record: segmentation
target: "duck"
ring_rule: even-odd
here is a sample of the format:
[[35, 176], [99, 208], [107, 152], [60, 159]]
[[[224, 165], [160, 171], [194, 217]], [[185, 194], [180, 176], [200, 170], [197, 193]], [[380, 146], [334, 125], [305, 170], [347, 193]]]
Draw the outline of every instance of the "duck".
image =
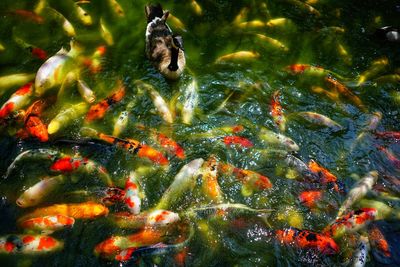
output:
[[161, 4], [155, 5], [145, 5], [145, 13], [147, 20], [147, 25], [145, 37], [146, 39], [146, 56], [164, 77], [171, 80], [175, 80], [178, 79], [184, 70], [186, 63], [183, 45], [183, 38], [179, 35], [174, 35], [171, 29], [166, 23], [166, 21], [169, 15], [169, 11], [163, 11]]

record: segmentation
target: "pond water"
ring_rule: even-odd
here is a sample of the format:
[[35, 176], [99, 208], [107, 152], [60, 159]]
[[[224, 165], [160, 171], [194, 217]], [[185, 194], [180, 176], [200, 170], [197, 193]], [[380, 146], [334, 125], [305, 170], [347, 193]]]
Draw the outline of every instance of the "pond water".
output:
[[[34, 253], [8, 253], [0, 249], [0, 261], [5, 266], [183, 266], [298, 266], [303, 265], [334, 266], [351, 264], [360, 236], [371, 236], [372, 227], [378, 227], [388, 242], [390, 257], [383, 257], [371, 237], [366, 266], [399, 266], [398, 241], [400, 149], [396, 138], [387, 138], [390, 132], [398, 131], [400, 96], [400, 43], [386, 41], [374, 35], [376, 29], [389, 25], [400, 27], [400, 7], [397, 1], [286, 0], [276, 1], [209, 1], [163, 1], [163, 8], [171, 13], [167, 21], [173, 32], [183, 37], [187, 68], [178, 81], [166, 80], [145, 56], [145, 0], [63, 1], [46, 0], [32, 1], [1, 0], [0, 6], [0, 102], [4, 104], [17, 89], [34, 77], [46, 59], [54, 55], [62, 48], [70, 50], [70, 42], [79, 47], [67, 66], [54, 76], [57, 82], [43, 94], [32, 96], [22, 108], [26, 109], [36, 100], [43, 99], [47, 103], [38, 116], [47, 125], [62, 111], [84, 101], [75, 82], [64, 82], [70, 70], [94, 92], [97, 103], [109, 96], [119, 88], [125, 87], [125, 96], [111, 105], [102, 119], [91, 121], [85, 119], [90, 104], [84, 105], [84, 112], [76, 112], [43, 142], [20, 132], [29, 116], [2, 118], [0, 146], [0, 219], [0, 236], [24, 234], [17, 219], [39, 208], [61, 203], [100, 202], [107, 185], [100, 179], [102, 169], [106, 170], [114, 185], [123, 189], [129, 172], [136, 171], [141, 191], [141, 212], [149, 211], [155, 208], [181, 168], [193, 160], [201, 158], [207, 161], [212, 154], [220, 162], [267, 176], [272, 184], [270, 189], [243, 185], [244, 179], [219, 169], [217, 180], [222, 193], [217, 200], [207, 196], [202, 176], [195, 174], [188, 186], [181, 184], [183, 192], [173, 191], [172, 201], [163, 206], [179, 214], [181, 221], [162, 229], [163, 237], [135, 252], [129, 261], [122, 262], [94, 254], [95, 246], [113, 235], [126, 236], [141, 231], [118, 227], [112, 214], [128, 210], [121, 202], [108, 206], [109, 215], [90, 219], [76, 219], [74, 227], [54, 232], [51, 236], [63, 242], [63, 249], [38, 255]], [[368, 207], [379, 209], [374, 222], [358, 230], [333, 238], [340, 248], [333, 256], [300, 244], [282, 245], [276, 238], [277, 230], [293, 227], [319, 233], [335, 219], [351, 188], [371, 171], [378, 171], [378, 179], [374, 186], [352, 205], [349, 210]], [[45, 177], [58, 175], [49, 169], [57, 159], [37, 151], [41, 148], [90, 159], [100, 166], [95, 172], [65, 172], [63, 183], [35, 206], [23, 208], [15, 202], [22, 193]], [[117, 134], [113, 126], [124, 110], [127, 115], [126, 127], [117, 135], [123, 140], [134, 139], [162, 151], [170, 161], [167, 165], [160, 165], [88, 133]], [[339, 181], [333, 185], [344, 188], [341, 192], [320, 181], [310, 181], [297, 169], [287, 163], [288, 154], [307, 164], [313, 160], [334, 174]], [[173, 123], [166, 122], [138, 80], [151, 85], [164, 99], [173, 116]], [[185, 159], [166, 153], [154, 137], [160, 132], [173, 139], [185, 150]], [[185, 93], [194, 82], [198, 99], [193, 116], [189, 123], [183, 123]], [[300, 149], [290, 149], [262, 138], [268, 130], [292, 138]], [[271, 113], [273, 99], [281, 105], [286, 124], [278, 127]], [[34, 156], [20, 161], [7, 174], [7, 169], [18, 155], [27, 150], [36, 151]], [[299, 197], [301, 192], [318, 191], [322, 199], [305, 203]], [[15, 78], [1, 79], [15, 73], [33, 74], [20, 82]], [[227, 136], [239, 136], [240, 144], [228, 144]], [[212, 208], [221, 203], [235, 203], [230, 209]], [[334, 121], [322, 120], [307, 112], [319, 113]], [[245, 51], [240, 58], [222, 57], [240, 51]], [[338, 82], [349, 91], [332, 88], [332, 82]]]

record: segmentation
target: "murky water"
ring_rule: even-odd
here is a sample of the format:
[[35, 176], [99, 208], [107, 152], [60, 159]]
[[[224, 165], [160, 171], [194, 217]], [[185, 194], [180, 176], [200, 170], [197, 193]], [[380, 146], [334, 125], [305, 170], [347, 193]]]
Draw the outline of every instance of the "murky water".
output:
[[[379, 148], [383, 146], [400, 158], [400, 149], [397, 143], [377, 138], [372, 132], [364, 131], [374, 112], [383, 114], [376, 131], [398, 131], [400, 97], [398, 80], [381, 82], [379, 76], [400, 74], [400, 43], [385, 42], [372, 36], [376, 29], [388, 25], [399, 26], [399, 3], [395, 1], [340, 1], [322, 0], [308, 1], [315, 9], [306, 8], [298, 1], [198, 1], [202, 13], [192, 7], [191, 1], [166, 1], [162, 6], [182, 22], [181, 27], [170, 18], [169, 23], [173, 31], [183, 36], [187, 65], [187, 70], [177, 82], [171, 82], [162, 77], [145, 57], [145, 1], [118, 1], [126, 14], [119, 17], [108, 1], [81, 1], [80, 5], [91, 17], [91, 25], [86, 25], [77, 14], [75, 1], [16, 1], [2, 0], [0, 4], [0, 44], [5, 48], [0, 51], [0, 76], [16, 73], [36, 73], [44, 61], [32, 54], [32, 47], [42, 48], [50, 57], [63, 47], [68, 50], [71, 38], [62, 26], [62, 20], [51, 10], [56, 10], [71, 22], [75, 31], [74, 39], [81, 47], [83, 56], [90, 57], [100, 45], [106, 45], [101, 71], [94, 73], [83, 67], [79, 75], [95, 93], [98, 102], [111, 94], [119, 79], [126, 86], [126, 96], [109, 110], [103, 119], [90, 123], [84, 121], [84, 115], [77, 118], [49, 138], [49, 142], [42, 143], [33, 139], [18, 139], [15, 134], [21, 125], [10, 123], [1, 129], [0, 150], [0, 171], [3, 175], [16, 156], [27, 149], [48, 148], [68, 154], [80, 153], [105, 167], [117, 186], [122, 187], [129, 172], [144, 167], [150, 167], [139, 182], [144, 194], [142, 210], [152, 209], [157, 204], [179, 170], [191, 160], [216, 155], [220, 161], [229, 163], [239, 168], [256, 171], [270, 178], [273, 188], [245, 194], [241, 182], [229, 175], [219, 175], [218, 180], [226, 202], [244, 204], [254, 209], [271, 209], [267, 214], [240, 213], [233, 216], [205, 215], [188, 221], [195, 232], [186, 245], [186, 265], [191, 266], [280, 266], [316, 264], [330, 266], [344, 265], [350, 262], [359, 234], [336, 239], [341, 251], [337, 255], [328, 256], [308, 250], [278, 244], [273, 237], [273, 230], [291, 226], [319, 232], [336, 218], [338, 209], [347, 196], [325, 188], [319, 205], [311, 209], [300, 204], [299, 193], [319, 186], [296, 179], [275, 147], [259, 139], [262, 127], [280, 133], [271, 116], [270, 105], [273, 93], [279, 89], [287, 126], [283, 134], [293, 139], [301, 149], [295, 155], [307, 164], [312, 158], [336, 175], [348, 191], [359, 179], [373, 169], [379, 172], [378, 184], [383, 184], [383, 175], [398, 176], [399, 168]], [[133, 231], [116, 228], [109, 216], [92, 220], [77, 220], [73, 228], [56, 232], [51, 236], [64, 241], [63, 251], [41, 255], [0, 255], [0, 261], [7, 266], [113, 266], [121, 263], [99, 258], [93, 252], [95, 246], [113, 234], [126, 235]], [[120, 138], [132, 138], [157, 147], [149, 129], [156, 129], [175, 139], [185, 150], [186, 160], [170, 157], [169, 168], [161, 168], [102, 141], [84, 142], [81, 127], [90, 127], [106, 134], [112, 134], [116, 118], [130, 105], [128, 127], [121, 133]], [[51, 161], [42, 159], [21, 162], [7, 178], [1, 178], [0, 236], [22, 233], [16, 223], [17, 218], [35, 208], [22, 209], [15, 204], [16, 199], [28, 188], [50, 173]], [[99, 200], [98, 193], [106, 187], [94, 174], [75, 174], [39, 206], [55, 204]], [[135, 87], [134, 80], [141, 80], [152, 85], [167, 101], [176, 116], [173, 125], [165, 123], [155, 108], [149, 96]], [[174, 266], [179, 249], [152, 249], [139, 254], [127, 264]], [[170, 207], [184, 218], [187, 209], [209, 205], [199, 179], [192, 192], [186, 193]], [[243, 125], [245, 130], [237, 134], [250, 140], [255, 147], [226, 146], [222, 140], [226, 132], [203, 137], [199, 135], [217, 127]], [[198, 83], [199, 100], [192, 123], [183, 125], [181, 115], [184, 91], [194, 78]], [[328, 73], [348, 87], [363, 103], [363, 108], [343, 96], [336, 99], [315, 91], [316, 86], [328, 90], [328, 83], [324, 80]], [[40, 116], [48, 124], [64, 106], [84, 101], [75, 88], [70, 86]], [[340, 130], [317, 126], [299, 118], [298, 111], [318, 112], [340, 124]], [[218, 57], [238, 51], [251, 51], [259, 56], [255, 59], [215, 63]], [[329, 70], [322, 75], [305, 72], [295, 75], [287, 70], [287, 66], [303, 63]], [[360, 75], [379, 59], [388, 60], [383, 68], [361, 85], [356, 86]], [[398, 220], [386, 218], [384, 223], [391, 247], [398, 241]], [[371, 252], [366, 265], [400, 264], [398, 252], [393, 246], [391, 262], [383, 262]], [[371, 194], [366, 197], [385, 203], [397, 214], [399, 203], [398, 195], [385, 198]], [[42, 23], [15, 10], [33, 10], [43, 3]], [[0, 99], [3, 104], [19, 86], [11, 86], [1, 90]], [[101, 24], [105, 25], [112, 36], [112, 42], [101, 34]], [[45, 93], [45, 97], [57, 96], [59, 85]], [[121, 205], [110, 206], [110, 213], [125, 210]], [[242, 24], [254, 20], [265, 22], [262, 26]], [[237, 15], [247, 9], [247, 15], [238, 20]], [[260, 38], [260, 34], [276, 40], [272, 42]], [[363, 138], [355, 140], [364, 130]]]

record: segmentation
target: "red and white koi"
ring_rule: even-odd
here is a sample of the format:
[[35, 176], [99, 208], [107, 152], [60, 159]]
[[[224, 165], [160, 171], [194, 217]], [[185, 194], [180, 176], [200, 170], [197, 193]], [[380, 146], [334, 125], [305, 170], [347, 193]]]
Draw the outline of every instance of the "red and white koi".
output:
[[40, 231], [48, 233], [62, 229], [66, 228], [70, 228], [74, 226], [75, 220], [74, 218], [58, 214], [60, 215], [54, 215], [38, 217], [25, 220], [20, 222], [19, 226], [24, 229], [27, 230]]
[[36, 235], [9, 235], [7, 236], [0, 237], [0, 253], [3, 254], [34, 254], [32, 255], [43, 254], [53, 252], [63, 249], [63, 242], [57, 240], [50, 236]]
[[341, 236], [345, 233], [355, 232], [365, 227], [369, 223], [374, 220], [377, 214], [377, 210], [374, 208], [361, 208], [361, 209], [353, 211], [343, 215], [335, 220], [335, 222], [324, 229], [323, 233], [327, 235], [332, 237], [337, 238]]
[[294, 228], [286, 228], [288, 229], [278, 230], [275, 231], [277, 240], [282, 244], [293, 246], [302, 249], [313, 249], [323, 254], [328, 255], [333, 255], [339, 253], [339, 247], [333, 239], [325, 235], [314, 232], [307, 230], [302, 230]]
[[75, 172], [81, 172], [90, 174], [95, 172], [103, 181], [107, 186], [112, 186], [113, 182], [111, 178], [104, 167], [100, 165], [94, 161], [87, 158], [76, 155], [73, 156], [65, 155], [59, 158], [51, 165], [50, 170], [56, 172], [60, 173], [67, 174]]
[[165, 210], [154, 210], [148, 214], [145, 227], [153, 227], [160, 228], [165, 227], [179, 221], [180, 219], [179, 215], [176, 213], [171, 211]]
[[33, 84], [34, 83], [30, 82], [21, 87], [15, 92], [11, 95], [11, 96], [3, 105], [0, 110], [0, 119], [3, 119], [10, 115], [13, 112], [23, 108], [28, 104], [31, 99], [32, 93], [33, 95]]
[[48, 177], [44, 178], [39, 182], [34, 185], [23, 192], [20, 197], [16, 200], [16, 204], [20, 207], [25, 208], [35, 206], [39, 204], [45, 200], [49, 194], [50, 194], [59, 186], [64, 183], [65, 179], [62, 175], [58, 175], [60, 176]]
[[338, 212], [338, 217], [342, 216], [344, 212], [348, 210], [354, 203], [361, 199], [366, 195], [368, 191], [372, 189], [373, 186], [376, 182], [378, 178], [378, 172], [376, 171], [371, 171], [354, 185], [348, 194], [347, 198], [346, 199], [343, 203]]
[[137, 174], [134, 172], [130, 172], [129, 176], [127, 178], [125, 185], [125, 191], [124, 202], [125, 204], [128, 208], [131, 213], [136, 215], [140, 213], [141, 204], [141, 200], [139, 192], [139, 184], [137, 178]]

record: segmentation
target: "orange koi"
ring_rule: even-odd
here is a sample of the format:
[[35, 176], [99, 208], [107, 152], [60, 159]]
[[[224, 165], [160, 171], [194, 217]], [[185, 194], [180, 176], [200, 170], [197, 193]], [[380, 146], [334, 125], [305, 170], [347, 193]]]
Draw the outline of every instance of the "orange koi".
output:
[[106, 98], [98, 103], [90, 107], [90, 108], [87, 114], [86, 119], [87, 122], [93, 122], [91, 121], [102, 119], [109, 108], [113, 105], [121, 101], [124, 96], [126, 91], [124, 85], [123, 87], [122, 82], [119, 82], [119, 89], [111, 95]]
[[134, 234], [127, 236], [113, 236], [107, 239], [96, 246], [94, 251], [96, 255], [107, 258], [114, 258], [120, 253], [124, 250], [130, 248], [137, 248], [152, 245], [158, 243], [162, 241], [165, 234], [165, 230], [162, 230], [150, 228], [147, 228], [143, 230]]
[[27, 105], [33, 93], [33, 82], [28, 82], [11, 95], [11, 96], [3, 105], [0, 110], [0, 119], [4, 119], [8, 116], [13, 112], [22, 108], [26, 105]]
[[99, 73], [102, 69], [102, 58], [105, 54], [107, 50], [106, 46], [102, 45], [102, 46], [97, 47], [95, 51], [91, 57], [89, 58], [85, 58], [83, 61], [83, 65], [87, 67], [93, 75], [94, 74]]
[[25, 229], [39, 231], [44, 231], [42, 230], [50, 231], [54, 231], [65, 228], [66, 227], [71, 227], [75, 224], [75, 220], [74, 218], [59, 214], [57, 215], [46, 216], [33, 218], [21, 222], [20, 227]]
[[322, 199], [323, 193], [322, 191], [305, 191], [300, 193], [299, 198], [300, 202], [305, 206], [311, 209], [315, 207], [316, 206], [316, 202]]
[[140, 142], [136, 140], [132, 139], [123, 139], [100, 133], [99, 132], [98, 136], [101, 140], [105, 141], [111, 144], [114, 144], [126, 150], [132, 154], [136, 154], [140, 157], [144, 157], [158, 164], [163, 165], [167, 165], [169, 162], [167, 158], [160, 152], [149, 146], [144, 144], [140, 144]]
[[243, 137], [237, 136], [225, 136], [223, 140], [225, 144], [226, 145], [228, 146], [233, 144], [234, 145], [239, 145], [244, 148], [250, 148], [254, 146], [252, 142], [248, 139]]
[[385, 238], [385, 237], [379, 228], [375, 225], [371, 225], [368, 230], [369, 239], [371, 246], [375, 247], [379, 253], [383, 254], [386, 257], [391, 257], [390, 247], [389, 244]]
[[295, 246], [302, 249], [314, 249], [323, 254], [327, 255], [331, 255], [335, 254], [339, 252], [339, 247], [333, 239], [328, 236], [307, 230], [302, 230], [294, 228], [286, 228], [288, 229], [279, 230], [275, 231], [277, 240], [282, 244], [288, 245]]
[[337, 237], [342, 235], [347, 232], [353, 232], [358, 230], [362, 228], [367, 225], [370, 221], [374, 220], [377, 214], [377, 210], [373, 208], [362, 208], [356, 211], [352, 211], [336, 219], [334, 223], [326, 227], [322, 232], [328, 236]]
[[79, 203], [61, 204], [57, 204], [49, 206], [36, 209], [32, 212], [20, 218], [18, 221], [20, 223], [28, 219], [38, 217], [56, 215], [62, 215], [74, 218], [75, 219], [94, 219], [94, 218], [107, 215], [109, 211], [107, 207], [101, 204], [89, 201], [90, 202]]
[[170, 153], [177, 156], [180, 159], [185, 159], [185, 154], [184, 150], [177, 142], [165, 135], [161, 133], [156, 134], [156, 136], [157, 140], [163, 148], [164, 148]]
[[315, 66], [314, 66], [307, 64], [303, 64], [299, 63], [297, 64], [293, 64], [286, 67], [285, 70], [289, 71], [293, 74], [302, 74], [306, 72], [309, 72], [313, 74], [317, 74], [322, 75], [328, 74], [330, 73], [321, 67]]
[[286, 125], [286, 120], [283, 113], [283, 109], [280, 102], [280, 91], [275, 91], [273, 94], [271, 102], [271, 115], [273, 119], [275, 124], [278, 126], [281, 131], [285, 131]]
[[366, 108], [359, 97], [357, 96], [344, 85], [330, 75], [329, 75], [325, 77], [325, 80], [327, 84], [331, 89], [336, 91], [347, 98], [356, 106], [365, 112]]
[[25, 114], [25, 118], [24, 123], [25, 127], [25, 131], [23, 130], [18, 133], [18, 135], [22, 137], [26, 136], [26, 133], [24, 136], [24, 132], [26, 132], [28, 136], [29, 135], [38, 139], [42, 142], [47, 142], [48, 140], [48, 134], [47, 127], [39, 117], [39, 116], [42, 112], [46, 104], [43, 100], [37, 100], [28, 108]]
[[218, 171], [221, 173], [230, 175], [231, 174], [232, 174], [241, 182], [245, 185], [250, 187], [252, 189], [259, 190], [263, 190], [268, 189], [272, 187], [272, 183], [270, 182], [269, 178], [254, 171], [237, 168], [232, 165], [223, 163], [219, 163], [218, 167]]
[[45, 253], [52, 252], [59, 250], [63, 247], [63, 243], [57, 240], [50, 236], [36, 235], [7, 235], [9, 236], [0, 237], [0, 253], [15, 254], [41, 254]]
[[334, 190], [337, 192], [345, 193], [340, 183], [338, 182], [337, 177], [328, 170], [320, 165], [315, 161], [314, 160], [310, 160], [308, 166], [310, 171], [314, 173], [319, 176], [320, 180], [321, 183], [324, 184], [333, 185]]
[[204, 164], [203, 168], [202, 177], [203, 182], [202, 187], [204, 192], [207, 197], [215, 203], [222, 203], [223, 201], [223, 194], [220, 187], [217, 179], [218, 163], [216, 157], [212, 155]]

